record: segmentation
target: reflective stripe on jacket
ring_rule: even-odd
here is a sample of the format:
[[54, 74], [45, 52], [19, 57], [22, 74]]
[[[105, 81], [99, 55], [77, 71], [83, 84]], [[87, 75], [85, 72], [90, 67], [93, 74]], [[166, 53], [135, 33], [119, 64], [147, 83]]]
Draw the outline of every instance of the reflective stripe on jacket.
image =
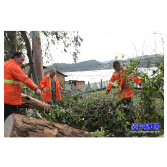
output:
[[8, 80], [4, 79], [4, 83], [19, 84], [21, 84], [21, 82], [19, 81]]
[[121, 65], [121, 70], [119, 74], [118, 75], [117, 71], [114, 72], [110, 80], [109, 79], [109, 84], [107, 85], [106, 90], [109, 90], [109, 92], [112, 88], [114, 82], [117, 81], [118, 81], [119, 91], [122, 91], [120, 96], [119, 99], [121, 99], [128, 98], [133, 96], [133, 87], [126, 86], [126, 82], [129, 80], [134, 80], [132, 81], [136, 82], [136, 84], [140, 85], [141, 83], [141, 82], [140, 78], [134, 78], [134, 75], [131, 73], [129, 77], [125, 78], [123, 77], [127, 74], [126, 73]]
[[[48, 73], [43, 79], [40, 84], [41, 90], [42, 88], [43, 97], [43, 101], [51, 102], [52, 100], [52, 91], [51, 82], [50, 73]], [[60, 89], [62, 89], [62, 87], [61, 87], [59, 82], [56, 76], [55, 77], [55, 85], [56, 97], [57, 99], [61, 99]], [[45, 91], [43, 91], [43, 88], [46, 88], [46, 94], [45, 96]]]
[[33, 90], [37, 90], [38, 88], [38, 86], [32, 82], [30, 78], [26, 75], [24, 73], [20, 67], [14, 60], [10, 59], [8, 60], [10, 61], [4, 62], [4, 104], [15, 105], [21, 105], [21, 82], [28, 86], [29, 87]]

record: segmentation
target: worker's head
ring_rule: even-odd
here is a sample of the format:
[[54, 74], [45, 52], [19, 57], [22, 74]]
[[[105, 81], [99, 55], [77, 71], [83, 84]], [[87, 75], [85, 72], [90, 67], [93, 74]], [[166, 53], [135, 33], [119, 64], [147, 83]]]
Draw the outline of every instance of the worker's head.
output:
[[25, 60], [25, 57], [23, 53], [21, 52], [17, 52], [10, 58], [13, 59], [20, 67], [22, 65]]
[[56, 75], [56, 69], [54, 68], [52, 68], [50, 72], [50, 76], [53, 77]]
[[114, 61], [113, 63], [113, 67], [117, 72], [121, 72], [119, 71], [121, 70], [119, 61]]

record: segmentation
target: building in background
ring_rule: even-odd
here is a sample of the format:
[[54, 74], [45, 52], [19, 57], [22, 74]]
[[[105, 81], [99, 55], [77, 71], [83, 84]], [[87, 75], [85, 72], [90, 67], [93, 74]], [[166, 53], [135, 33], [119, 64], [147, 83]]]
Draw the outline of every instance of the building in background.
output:
[[67, 81], [65, 83], [65, 89], [68, 90], [77, 90], [81, 88], [79, 87], [83, 87], [85, 85], [85, 81], [71, 80]]

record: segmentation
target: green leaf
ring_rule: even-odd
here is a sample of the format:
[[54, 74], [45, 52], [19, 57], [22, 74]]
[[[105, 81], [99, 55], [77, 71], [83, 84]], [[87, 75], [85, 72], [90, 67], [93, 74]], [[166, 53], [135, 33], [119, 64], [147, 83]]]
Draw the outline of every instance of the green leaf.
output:
[[55, 41], [52, 39], [51, 38], [51, 42], [54, 46], [55, 45]]
[[64, 51], [67, 52], [67, 51], [64, 47]]

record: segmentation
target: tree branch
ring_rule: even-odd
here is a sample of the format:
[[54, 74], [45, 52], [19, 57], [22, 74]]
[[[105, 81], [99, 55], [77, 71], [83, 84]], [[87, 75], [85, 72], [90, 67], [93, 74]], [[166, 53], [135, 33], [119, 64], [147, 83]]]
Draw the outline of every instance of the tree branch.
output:
[[159, 90], [153, 82], [153, 85], [157, 91], [161, 96], [164, 102], [164, 96]]
[[6, 33], [4, 33], [5, 37], [6, 40], [9, 46], [10, 46], [9, 40], [8, 39]]

